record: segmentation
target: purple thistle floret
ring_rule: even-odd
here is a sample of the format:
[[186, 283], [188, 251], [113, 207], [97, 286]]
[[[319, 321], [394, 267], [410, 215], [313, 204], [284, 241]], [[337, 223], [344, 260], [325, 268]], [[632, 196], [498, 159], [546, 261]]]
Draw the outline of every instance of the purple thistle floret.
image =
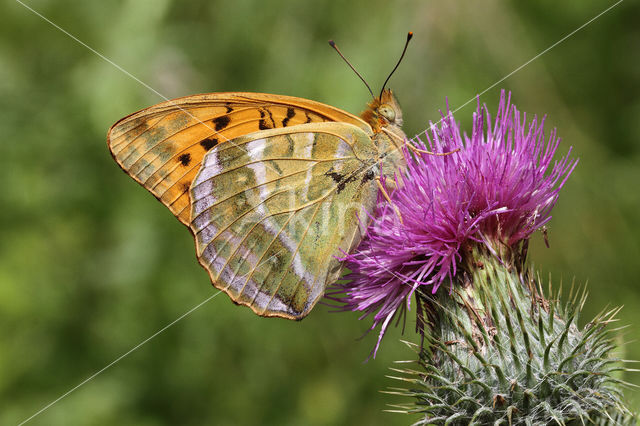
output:
[[467, 248], [474, 244], [485, 245], [494, 255], [499, 256], [499, 248], [510, 247], [528, 238], [550, 220], [550, 213], [558, 198], [558, 193], [578, 162], [570, 158], [571, 148], [565, 157], [554, 163], [553, 158], [560, 141], [554, 129], [545, 142], [544, 118], [539, 121], [535, 116], [529, 124], [502, 90], [494, 125], [486, 108], [479, 105], [474, 115], [471, 137], [462, 134], [449, 109], [438, 125], [432, 124], [426, 134], [426, 143], [419, 139], [412, 141], [413, 146], [440, 154], [459, 150], [446, 156], [405, 154], [408, 165], [406, 173], [397, 176], [397, 188], [390, 197], [402, 216], [402, 222], [387, 201], [380, 204], [366, 235], [356, 251], [346, 256], [347, 266], [352, 272], [345, 276], [348, 283], [335, 285], [328, 296], [341, 304], [341, 310], [363, 311], [362, 319], [373, 314], [372, 329], [381, 325], [378, 341], [373, 352], [374, 356], [391, 320], [399, 310], [403, 313], [410, 308], [411, 295], [419, 287], [428, 287], [434, 294], [445, 280], [451, 285]]

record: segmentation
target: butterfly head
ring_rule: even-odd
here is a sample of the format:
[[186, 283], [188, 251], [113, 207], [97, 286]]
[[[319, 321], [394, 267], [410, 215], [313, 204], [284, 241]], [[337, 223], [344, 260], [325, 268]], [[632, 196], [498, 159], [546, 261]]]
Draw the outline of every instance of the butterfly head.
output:
[[379, 97], [375, 97], [368, 105], [368, 107], [361, 115], [362, 119], [370, 125], [375, 133], [379, 133], [385, 128], [395, 133], [402, 133], [401, 129], [403, 122], [402, 111], [396, 98], [390, 89], [384, 89]]
[[402, 111], [396, 98], [390, 89], [384, 89], [379, 97], [375, 97], [368, 105], [368, 108], [361, 113], [361, 118], [370, 125], [374, 133], [373, 139], [380, 155], [379, 159], [382, 165], [382, 170], [379, 172], [391, 179], [386, 180], [388, 188], [394, 188], [395, 176], [398, 171], [402, 171], [405, 167], [405, 160], [403, 152], [400, 148], [405, 140], [406, 136], [402, 129], [403, 120], [402, 115]]

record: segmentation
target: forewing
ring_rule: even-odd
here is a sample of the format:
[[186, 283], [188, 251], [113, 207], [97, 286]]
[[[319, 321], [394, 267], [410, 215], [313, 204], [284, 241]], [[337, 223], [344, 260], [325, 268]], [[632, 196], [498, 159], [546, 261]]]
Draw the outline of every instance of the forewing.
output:
[[370, 132], [368, 125], [357, 117], [328, 105], [300, 98], [265, 94], [233, 92], [196, 95], [165, 102], [140, 111], [124, 118], [112, 126], [108, 134], [108, 144], [114, 158], [125, 171], [161, 201], [187, 226], [190, 222], [190, 209], [189, 188], [200, 167], [203, 157], [211, 149], [232, 144], [231, 140], [239, 136], [262, 130], [294, 126], [298, 124], [333, 121], [350, 123]]
[[327, 285], [339, 278], [341, 263], [336, 258], [356, 245], [360, 240], [376, 199], [377, 189], [374, 179], [378, 169], [375, 159], [376, 150], [368, 134], [358, 127], [343, 123], [318, 123], [262, 132], [235, 139], [233, 145], [217, 146], [207, 153], [190, 192], [193, 202], [191, 228], [194, 233], [199, 261], [208, 271], [215, 286], [225, 291], [237, 303], [250, 306], [259, 315], [299, 319], [305, 316], [322, 296]]

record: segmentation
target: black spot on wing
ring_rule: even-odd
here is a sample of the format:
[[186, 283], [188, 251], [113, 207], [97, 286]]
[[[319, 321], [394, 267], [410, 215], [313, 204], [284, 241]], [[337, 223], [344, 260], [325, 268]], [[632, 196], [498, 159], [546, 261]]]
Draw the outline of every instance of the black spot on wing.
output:
[[369, 169], [363, 176], [361, 182], [363, 184], [375, 178], [375, 172], [371, 169]]
[[327, 171], [325, 175], [332, 178], [337, 185], [337, 194], [341, 193], [345, 189], [346, 185], [356, 180], [357, 178], [356, 174], [352, 174], [347, 177], [343, 174], [332, 171]]
[[259, 122], [259, 129], [262, 130], [270, 129], [271, 127], [268, 126], [267, 122], [263, 119], [262, 118]]
[[219, 143], [218, 139], [213, 137], [211, 137], [200, 141], [200, 144], [205, 151], [208, 151], [214, 147]]
[[282, 126], [285, 127], [287, 126], [290, 119], [294, 117], [296, 113], [294, 109], [295, 108], [288, 107], [286, 116], [282, 121]]
[[339, 194], [345, 189], [346, 185], [356, 180], [357, 179], [357, 175], [355, 174], [351, 174], [350, 176], [338, 183], [337, 188], [337, 194]]
[[332, 178], [338, 184], [342, 182], [344, 178], [344, 175], [341, 174], [336, 172], [330, 171], [328, 172], [326, 172], [325, 175]]
[[230, 119], [228, 116], [224, 115], [211, 120], [215, 127], [215, 130], [218, 131], [223, 129], [229, 125]]
[[188, 153], [184, 153], [186, 154], [183, 154], [178, 157], [178, 161], [184, 166], [188, 166], [190, 164], [191, 160], [191, 155]]
[[266, 115], [264, 110], [260, 110], [260, 115], [261, 119], [259, 121], [259, 128], [260, 130], [264, 130], [273, 128], [274, 127], [270, 127], [269, 124], [266, 119], [265, 120]]
[[275, 128], [277, 127], [275, 122], [273, 118], [273, 116], [270, 110], [267, 110], [268, 115], [271, 122], [271, 128]]

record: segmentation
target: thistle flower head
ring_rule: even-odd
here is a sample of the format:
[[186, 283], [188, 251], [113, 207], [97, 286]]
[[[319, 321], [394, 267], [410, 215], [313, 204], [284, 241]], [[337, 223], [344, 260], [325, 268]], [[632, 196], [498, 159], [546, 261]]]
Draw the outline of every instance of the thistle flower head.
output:
[[[340, 303], [343, 310], [363, 311], [363, 317], [373, 315], [373, 328], [381, 324], [379, 339], [374, 350], [374, 355], [390, 321], [398, 311], [410, 308], [410, 297], [417, 288], [427, 288], [434, 294], [445, 281], [451, 286], [468, 249], [474, 244], [485, 245], [496, 257], [506, 247], [513, 247], [549, 221], [560, 190], [578, 162], [569, 153], [558, 161], [552, 160], [560, 142], [554, 129], [546, 138], [544, 131], [544, 119], [533, 118], [529, 123], [525, 114], [520, 114], [503, 90], [496, 116], [492, 119], [486, 107], [478, 106], [474, 114], [471, 135], [464, 134], [448, 108], [439, 123], [431, 124], [424, 141], [418, 138], [410, 143], [421, 149], [440, 154], [457, 151], [443, 156], [405, 153], [408, 166], [405, 172], [396, 178], [396, 189], [391, 196], [392, 206], [387, 202], [380, 203], [365, 237], [355, 252], [346, 255], [347, 266], [352, 272], [345, 277], [350, 282], [336, 285], [329, 296]], [[398, 220], [395, 207], [399, 211], [403, 221]]]

